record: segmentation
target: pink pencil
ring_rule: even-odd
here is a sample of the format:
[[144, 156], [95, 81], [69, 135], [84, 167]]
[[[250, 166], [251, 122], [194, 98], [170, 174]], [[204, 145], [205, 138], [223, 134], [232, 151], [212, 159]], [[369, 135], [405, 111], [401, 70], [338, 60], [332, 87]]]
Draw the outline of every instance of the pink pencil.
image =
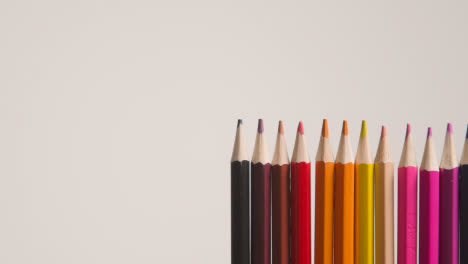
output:
[[429, 126], [426, 143], [420, 169], [420, 208], [419, 257], [419, 264], [439, 264], [439, 179], [439, 169], [434, 148], [432, 141], [432, 130]]
[[410, 125], [408, 123], [407, 128], [406, 137], [398, 170], [398, 264], [417, 264], [417, 163], [415, 157]]

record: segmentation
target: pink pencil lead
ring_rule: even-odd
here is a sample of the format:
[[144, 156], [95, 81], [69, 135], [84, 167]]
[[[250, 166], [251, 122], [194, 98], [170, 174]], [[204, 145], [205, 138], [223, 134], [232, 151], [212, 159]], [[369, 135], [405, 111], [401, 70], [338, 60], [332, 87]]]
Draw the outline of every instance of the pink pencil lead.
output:
[[428, 127], [427, 137], [432, 137], [432, 127]]
[[264, 128], [263, 119], [259, 119], [258, 124], [258, 133], [262, 133], [264, 132]]
[[448, 123], [447, 126], [447, 132], [451, 134], [453, 133], [453, 128], [451, 123]]
[[304, 133], [303, 122], [301, 121], [300, 120], [298, 128], [298, 132], [303, 135]]

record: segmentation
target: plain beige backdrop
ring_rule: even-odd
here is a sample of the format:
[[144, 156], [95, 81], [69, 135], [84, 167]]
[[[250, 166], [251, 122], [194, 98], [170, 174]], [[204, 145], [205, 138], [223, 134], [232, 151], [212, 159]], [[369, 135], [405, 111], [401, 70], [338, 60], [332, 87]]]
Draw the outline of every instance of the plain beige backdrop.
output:
[[406, 122], [412, 122], [418, 162], [422, 154], [426, 127], [432, 124], [439, 159], [447, 120], [454, 123], [458, 155], [461, 151], [468, 115], [468, 1], [251, 1], [189, 0], [118, 1], [102, 0], [63, 1], [1, 0], [0, 5], [0, 264], [13, 264], [230, 263], [229, 166], [237, 118], [244, 118], [249, 151], [251, 156], [257, 118], [265, 117], [265, 130], [272, 155], [277, 120], [284, 119], [290, 154], [298, 120], [304, 120], [310, 155], [315, 156], [322, 118], [329, 118], [331, 140], [335, 154], [342, 120], [348, 118], [354, 153], [357, 145], [361, 119], [367, 119], [373, 154], [377, 148], [380, 125], [388, 125], [393, 157], [397, 164], [403, 143]]

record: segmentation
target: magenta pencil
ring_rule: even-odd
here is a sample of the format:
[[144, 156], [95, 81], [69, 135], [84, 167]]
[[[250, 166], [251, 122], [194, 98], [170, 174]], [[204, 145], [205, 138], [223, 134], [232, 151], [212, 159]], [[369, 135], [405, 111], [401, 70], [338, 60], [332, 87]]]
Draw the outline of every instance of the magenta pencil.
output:
[[445, 142], [440, 167], [440, 226], [439, 224], [440, 234], [439, 261], [440, 264], [459, 264], [458, 257], [459, 257], [458, 246], [458, 186], [459, 177], [458, 179], [458, 160], [456, 156], [453, 137], [453, 132], [452, 125], [449, 123], [447, 127]]
[[410, 124], [407, 125], [406, 137], [398, 170], [398, 264], [417, 264], [417, 164], [414, 151]]
[[428, 130], [426, 143], [420, 169], [420, 215], [419, 219], [420, 223], [419, 236], [419, 264], [439, 264], [439, 182], [439, 171], [432, 139], [432, 130], [429, 126]]

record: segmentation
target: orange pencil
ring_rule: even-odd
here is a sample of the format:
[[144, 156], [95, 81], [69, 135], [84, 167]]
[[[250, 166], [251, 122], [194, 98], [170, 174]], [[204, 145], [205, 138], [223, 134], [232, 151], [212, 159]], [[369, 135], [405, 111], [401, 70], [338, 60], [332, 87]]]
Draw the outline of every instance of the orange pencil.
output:
[[354, 179], [355, 173], [354, 168], [353, 155], [348, 136], [348, 130], [347, 121], [343, 121], [343, 128], [335, 162], [335, 204], [334, 213], [335, 221], [334, 244], [334, 264], [354, 264]]
[[327, 119], [323, 119], [322, 133], [316, 157], [316, 188], [315, 211], [315, 264], [332, 264], [333, 260], [332, 250], [333, 242], [333, 196], [334, 174], [334, 164], [333, 155], [328, 134], [328, 126]]

